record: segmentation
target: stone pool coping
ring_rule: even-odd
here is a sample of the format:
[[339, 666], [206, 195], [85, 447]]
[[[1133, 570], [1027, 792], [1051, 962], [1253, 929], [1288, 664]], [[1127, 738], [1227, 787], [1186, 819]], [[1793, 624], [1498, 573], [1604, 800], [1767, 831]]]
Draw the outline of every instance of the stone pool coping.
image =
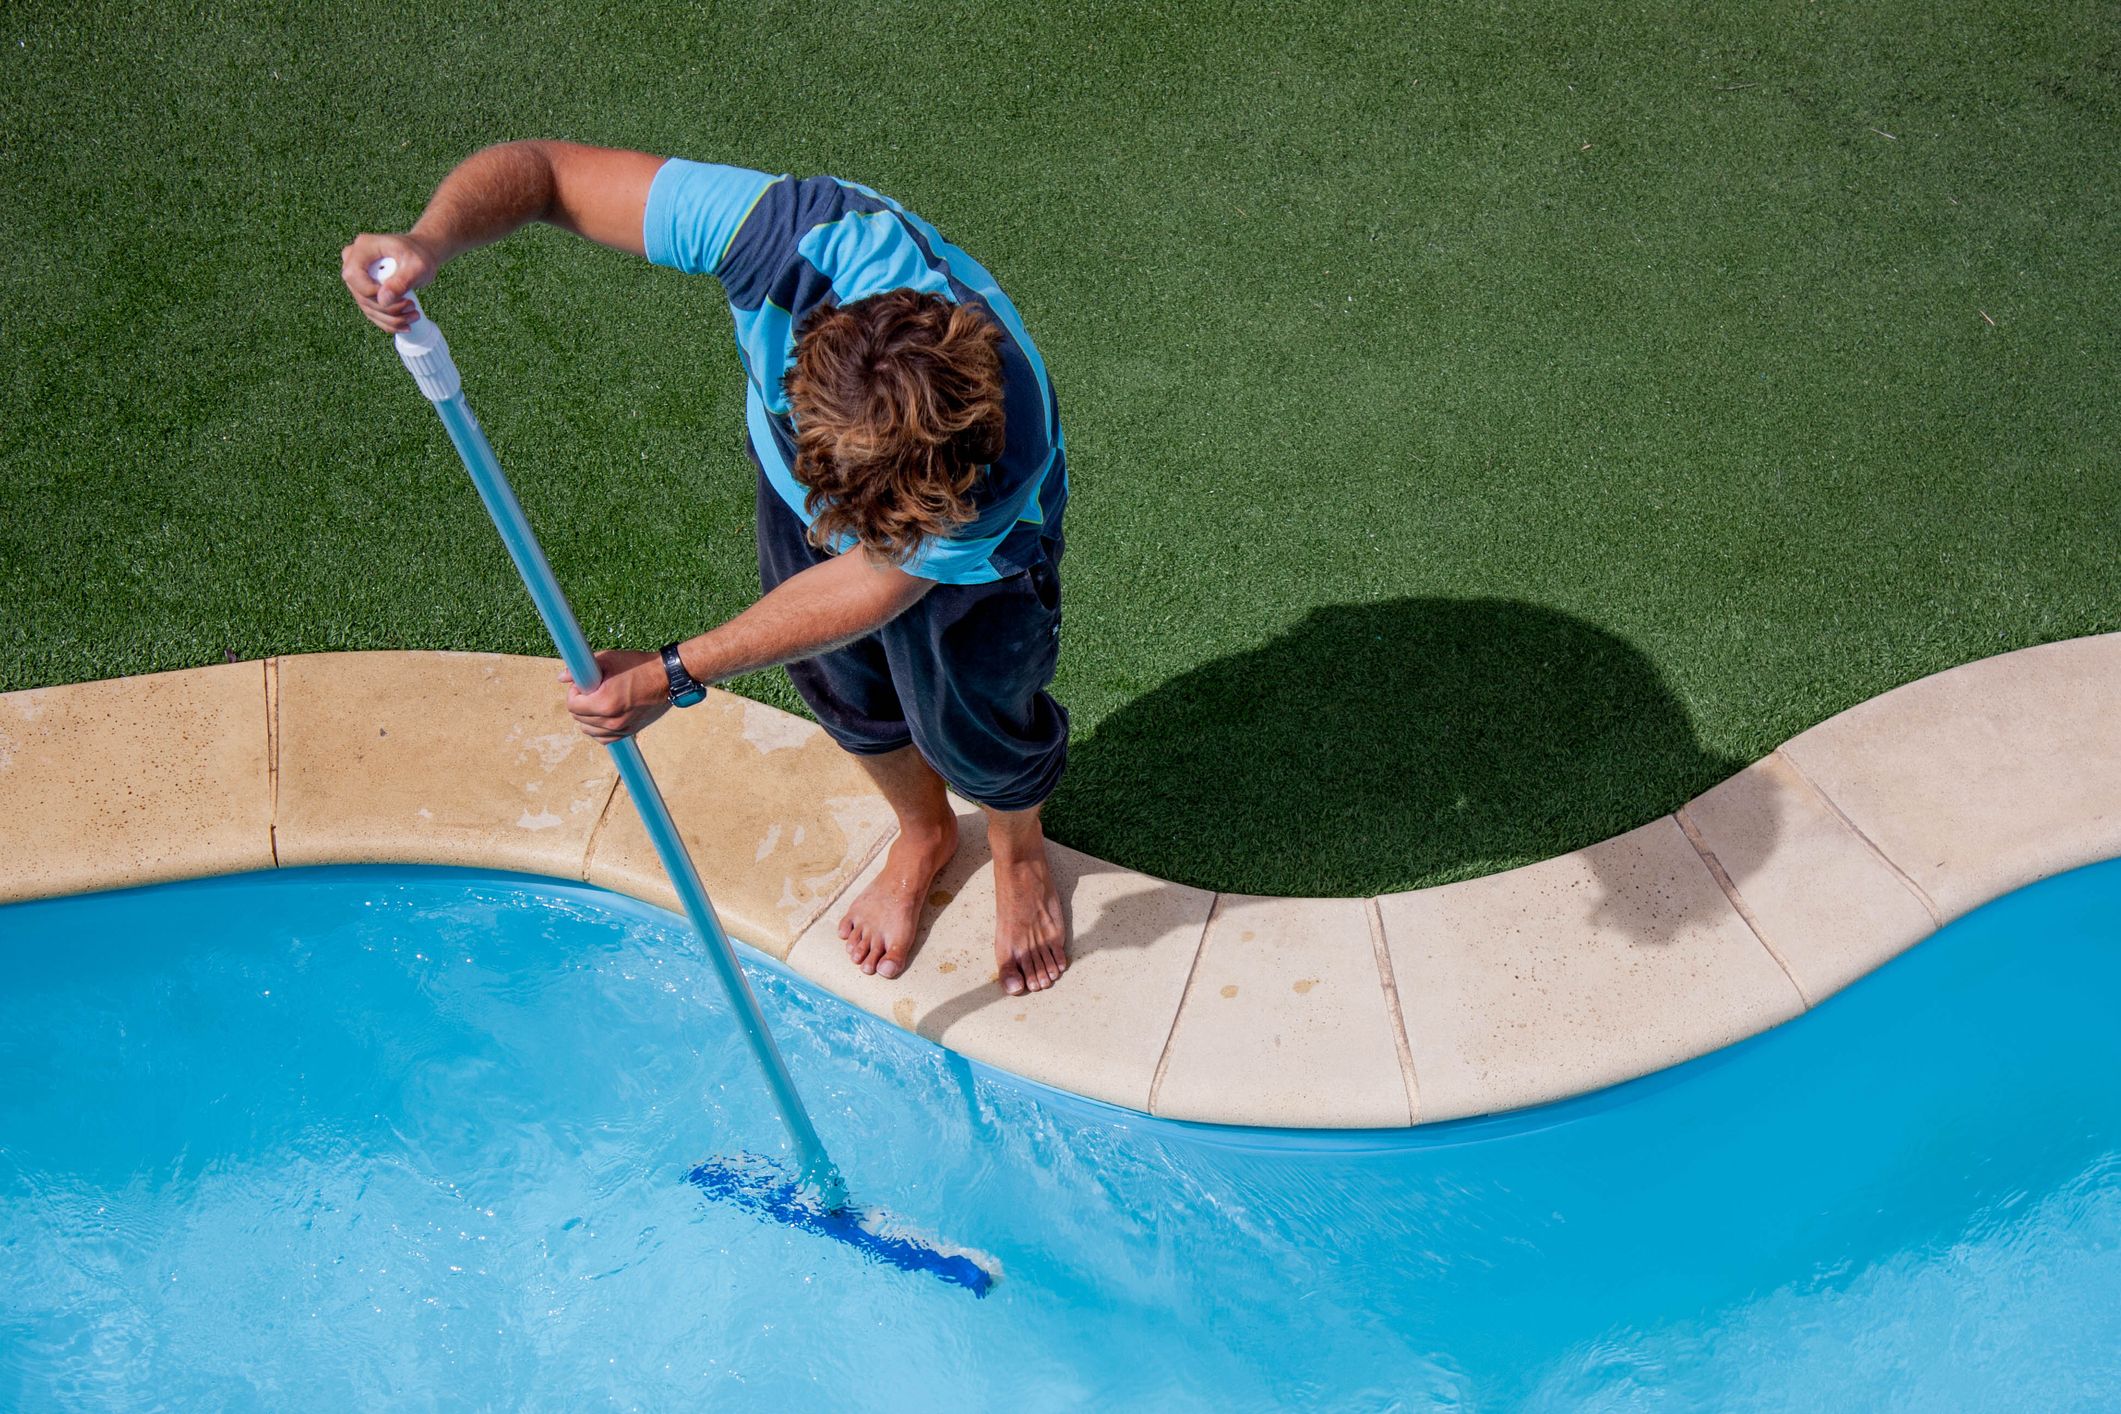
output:
[[[1075, 932], [1075, 963], [1058, 989], [1013, 999], [996, 986], [990, 948], [992, 874], [977, 810], [960, 805], [966, 845], [931, 897], [926, 936], [906, 976], [891, 983], [855, 972], [833, 935], [841, 901], [880, 869], [892, 818], [849, 761], [808, 721], [723, 692], [644, 733], [642, 744], [730, 932], [850, 1002], [962, 1053], [1049, 1084], [1172, 1119], [1299, 1127], [1394, 1127], [1516, 1108], [1632, 1079], [1787, 1021], [1975, 906], [2045, 876], [2121, 853], [2121, 633], [2008, 652], [1897, 688], [1818, 725], [1670, 815], [1572, 854], [1477, 880], [1367, 899], [1252, 898], [1169, 883], [1056, 846], [1056, 866]], [[605, 755], [571, 727], [546, 659], [463, 653], [377, 652], [293, 656], [0, 695], [0, 902], [290, 865], [372, 861], [472, 865], [586, 880], [673, 909], [676, 902]]]

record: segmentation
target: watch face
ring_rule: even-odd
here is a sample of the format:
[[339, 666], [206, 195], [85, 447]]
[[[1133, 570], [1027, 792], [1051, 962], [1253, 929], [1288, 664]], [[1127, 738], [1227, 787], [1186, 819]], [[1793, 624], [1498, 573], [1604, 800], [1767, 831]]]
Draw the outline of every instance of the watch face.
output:
[[669, 683], [668, 695], [672, 704], [678, 707], [689, 707], [703, 701], [706, 696], [706, 687], [691, 677], [677, 654], [677, 645], [673, 643], [660, 650]]

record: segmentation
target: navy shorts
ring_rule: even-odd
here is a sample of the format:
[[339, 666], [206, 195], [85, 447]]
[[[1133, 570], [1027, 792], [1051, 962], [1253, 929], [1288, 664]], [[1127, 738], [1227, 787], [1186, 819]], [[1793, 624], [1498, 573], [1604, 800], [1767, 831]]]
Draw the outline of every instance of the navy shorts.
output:
[[[1055, 673], [1061, 617], [1058, 565], [1063, 543], [1057, 534], [1044, 541], [1045, 557], [1030, 568], [985, 585], [937, 584], [913, 606], [872, 634], [843, 647], [786, 665], [795, 688], [833, 739], [852, 754], [883, 754], [912, 744], [953, 790], [980, 805], [1003, 811], [1026, 810], [1044, 801], [1060, 779], [1067, 755], [1068, 714], [1045, 690]], [[789, 577], [833, 557], [808, 542], [805, 525], [761, 474], [757, 489], [758, 550], [762, 590], [770, 591]]]

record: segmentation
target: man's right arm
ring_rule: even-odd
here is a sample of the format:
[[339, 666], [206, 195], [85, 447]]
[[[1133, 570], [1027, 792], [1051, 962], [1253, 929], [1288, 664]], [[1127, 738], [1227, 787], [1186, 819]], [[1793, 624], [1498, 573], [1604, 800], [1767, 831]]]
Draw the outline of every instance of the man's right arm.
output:
[[[384, 329], [398, 333], [410, 325], [413, 313], [403, 295], [430, 283], [439, 267], [458, 254], [496, 241], [540, 219], [616, 249], [644, 255], [643, 218], [650, 188], [665, 159], [642, 153], [562, 142], [533, 140], [498, 145], [473, 154], [444, 178], [415, 227], [403, 234], [363, 233], [342, 250], [342, 278], [365, 316]], [[397, 271], [380, 286], [368, 276], [369, 266], [386, 255], [397, 260]]]

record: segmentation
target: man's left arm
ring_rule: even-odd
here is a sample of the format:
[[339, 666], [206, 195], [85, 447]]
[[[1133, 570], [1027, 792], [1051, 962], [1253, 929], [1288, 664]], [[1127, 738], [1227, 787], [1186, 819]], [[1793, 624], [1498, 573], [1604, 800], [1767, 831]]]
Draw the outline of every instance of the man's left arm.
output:
[[[792, 576], [727, 623], [679, 644], [679, 656], [694, 678], [709, 684], [825, 652], [869, 635], [916, 603], [935, 584], [856, 548]], [[614, 649], [596, 655], [606, 677], [594, 693], [581, 693], [563, 671], [561, 681], [571, 684], [566, 705], [586, 734], [607, 743], [635, 733], [670, 709], [667, 676], [657, 653]]]

